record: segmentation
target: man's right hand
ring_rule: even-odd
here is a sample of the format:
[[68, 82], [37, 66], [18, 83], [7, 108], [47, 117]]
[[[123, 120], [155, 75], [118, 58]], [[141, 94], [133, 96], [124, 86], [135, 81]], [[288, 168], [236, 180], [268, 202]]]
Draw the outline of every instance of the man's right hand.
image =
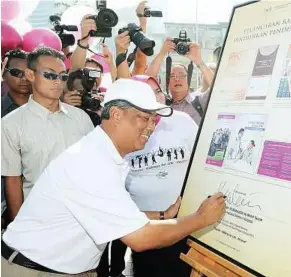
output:
[[161, 49], [160, 53], [164, 55], [164, 56], [168, 54], [170, 52], [171, 52], [175, 51], [176, 47], [175, 43], [172, 40], [172, 38], [168, 37], [165, 41]]
[[116, 52], [117, 54], [124, 53], [128, 50], [130, 44], [130, 40], [129, 33], [130, 32], [126, 31], [117, 36], [115, 40], [116, 48]]
[[224, 196], [222, 193], [217, 193], [215, 194], [209, 198], [203, 201], [198, 210], [196, 213], [199, 216], [203, 219], [205, 226], [208, 226], [214, 224], [221, 218], [222, 218], [225, 212], [225, 206], [226, 208]]
[[[84, 43], [88, 44], [88, 43], [90, 36], [89, 37], [88, 35], [91, 30], [92, 30], [96, 31], [97, 29], [95, 21], [93, 19], [89, 19], [87, 18], [91, 16], [91, 14], [87, 14], [82, 18], [81, 25], [81, 42]], [[82, 38], [86, 37], [87, 36], [88, 36], [87, 38], [82, 40]]]
[[82, 98], [79, 92], [77, 91], [69, 91], [65, 93], [63, 97], [63, 102], [73, 106], [81, 106], [82, 104]]

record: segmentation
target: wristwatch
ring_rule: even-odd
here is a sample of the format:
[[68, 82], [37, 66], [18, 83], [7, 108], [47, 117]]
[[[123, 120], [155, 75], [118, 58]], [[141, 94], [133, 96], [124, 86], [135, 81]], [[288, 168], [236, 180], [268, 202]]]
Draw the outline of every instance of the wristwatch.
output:
[[165, 218], [165, 212], [164, 211], [160, 211], [160, 215], [159, 219], [162, 220], [166, 219]]

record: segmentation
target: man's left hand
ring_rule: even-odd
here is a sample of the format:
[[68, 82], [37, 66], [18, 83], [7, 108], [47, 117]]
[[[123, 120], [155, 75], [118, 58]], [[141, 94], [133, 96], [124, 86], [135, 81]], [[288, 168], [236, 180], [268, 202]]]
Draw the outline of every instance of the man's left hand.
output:
[[185, 57], [189, 58], [192, 61], [197, 65], [200, 66], [202, 63], [201, 47], [200, 46], [198, 43], [190, 43], [189, 46], [189, 52], [185, 54]]

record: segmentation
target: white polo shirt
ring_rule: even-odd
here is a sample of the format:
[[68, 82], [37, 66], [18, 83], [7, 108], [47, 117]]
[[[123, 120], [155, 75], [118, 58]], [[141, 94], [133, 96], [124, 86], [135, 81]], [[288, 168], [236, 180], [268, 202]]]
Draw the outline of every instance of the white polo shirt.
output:
[[174, 203], [180, 194], [194, 143], [198, 129], [197, 124], [193, 121], [189, 115], [183, 112], [174, 111], [172, 116], [161, 118], [154, 132], [143, 150], [132, 153], [125, 157], [131, 167], [130, 171], [126, 180], [126, 188], [130, 193], [133, 199], [141, 211], [159, 211], [166, 210], [170, 205]]
[[96, 268], [107, 242], [120, 238], [135, 231], [149, 222], [145, 214], [140, 211], [125, 188], [125, 180], [129, 170], [128, 164], [122, 158], [109, 137], [100, 127], [96, 127], [93, 131], [66, 150], [54, 160], [48, 166], [37, 181], [20, 210], [16, 218], [9, 226], [3, 237], [4, 241], [11, 247], [17, 250], [31, 260], [56, 271], [73, 274], [87, 271]]

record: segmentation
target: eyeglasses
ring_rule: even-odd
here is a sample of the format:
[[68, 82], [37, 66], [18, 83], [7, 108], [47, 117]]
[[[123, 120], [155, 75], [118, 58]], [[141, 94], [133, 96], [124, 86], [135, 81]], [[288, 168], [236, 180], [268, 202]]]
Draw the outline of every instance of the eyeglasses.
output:
[[183, 79], [186, 78], [187, 75], [182, 73], [177, 75], [175, 74], [171, 74], [170, 77], [173, 78]]
[[6, 71], [8, 71], [11, 75], [12, 76], [18, 78], [23, 78], [25, 76], [25, 72], [22, 70], [15, 68], [7, 68]]
[[62, 73], [63, 74], [58, 74], [56, 73], [43, 71], [33, 70], [34, 71], [39, 74], [40, 74], [45, 78], [49, 80], [60, 80], [64, 82], [68, 80], [69, 76], [70, 75], [66, 74]]

